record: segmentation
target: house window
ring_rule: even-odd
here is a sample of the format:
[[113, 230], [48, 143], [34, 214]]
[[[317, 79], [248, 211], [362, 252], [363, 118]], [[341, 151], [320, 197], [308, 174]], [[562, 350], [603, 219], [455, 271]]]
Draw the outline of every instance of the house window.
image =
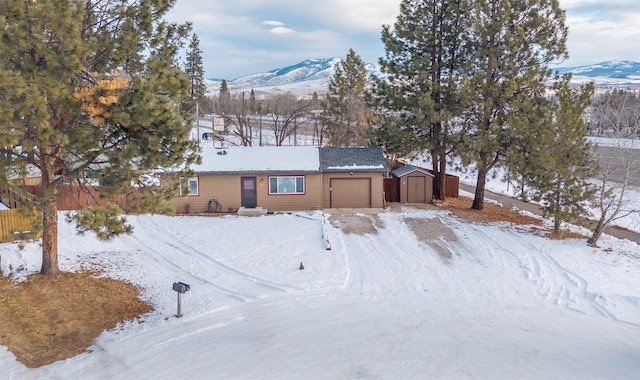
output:
[[269, 177], [269, 194], [304, 194], [304, 176], [282, 176], [280, 177]]
[[180, 194], [182, 196], [188, 195], [191, 196], [199, 196], [199, 182], [198, 177], [192, 177], [185, 179], [181, 179]]

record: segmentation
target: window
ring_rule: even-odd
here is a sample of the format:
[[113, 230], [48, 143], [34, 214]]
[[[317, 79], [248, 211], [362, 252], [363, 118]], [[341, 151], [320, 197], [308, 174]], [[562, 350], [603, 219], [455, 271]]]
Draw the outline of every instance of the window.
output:
[[269, 177], [269, 194], [304, 194], [304, 176], [284, 176], [282, 177]]
[[188, 195], [191, 196], [195, 196], [199, 195], [199, 182], [198, 177], [192, 177], [185, 180], [186, 179], [181, 179], [180, 194], [182, 196]]

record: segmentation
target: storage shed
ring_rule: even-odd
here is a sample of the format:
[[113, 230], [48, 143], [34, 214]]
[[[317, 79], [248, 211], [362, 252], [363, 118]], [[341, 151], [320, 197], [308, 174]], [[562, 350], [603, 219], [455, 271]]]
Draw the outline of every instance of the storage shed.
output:
[[397, 178], [397, 194], [400, 202], [413, 203], [424, 203], [431, 202], [433, 198], [434, 178], [435, 178], [433, 174], [427, 170], [410, 165], [405, 165], [392, 171], [392, 177]]

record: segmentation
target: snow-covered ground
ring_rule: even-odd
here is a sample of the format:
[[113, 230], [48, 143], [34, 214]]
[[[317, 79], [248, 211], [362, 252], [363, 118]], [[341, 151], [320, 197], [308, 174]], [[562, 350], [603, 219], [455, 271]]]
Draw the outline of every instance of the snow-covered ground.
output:
[[[475, 379], [634, 379], [640, 375], [640, 246], [604, 235], [600, 249], [587, 248], [584, 241], [552, 241], [520, 226], [468, 224], [441, 210], [401, 208], [358, 217], [377, 226], [374, 234], [346, 234], [333, 217], [320, 211], [250, 217], [175, 217], [144, 215], [130, 217], [135, 233], [106, 243], [89, 236], [78, 236], [68, 224], [60, 222], [60, 263], [63, 270], [77, 270], [90, 264], [104, 268], [107, 275], [131, 281], [143, 288], [142, 296], [156, 306], [155, 312], [101, 334], [86, 353], [36, 369], [24, 368], [6, 348], [0, 345], [0, 379]], [[0, 244], [3, 271], [25, 265], [22, 275], [39, 269], [40, 246], [30, 242], [22, 251], [14, 244]], [[183, 318], [175, 318], [177, 294], [172, 290], [172, 282], [187, 282], [192, 288], [182, 298]], [[429, 229], [433, 240], [421, 240], [409, 226], [419, 224]], [[325, 234], [333, 249], [326, 250]]]
[[[175, 217], [143, 215], [128, 218], [135, 227], [135, 234], [104, 243], [90, 235], [79, 236], [60, 217], [60, 266], [68, 272], [92, 265], [103, 267], [106, 275], [135, 283], [142, 288], [142, 296], [157, 308], [139, 321], [129, 322], [100, 335], [86, 353], [36, 369], [25, 368], [6, 347], [0, 345], [0, 379], [490, 379], [636, 379], [640, 377], [640, 246], [604, 235], [598, 249], [587, 247], [584, 240], [552, 241], [522, 226], [467, 224], [438, 209], [422, 210], [406, 207], [358, 217], [376, 226], [374, 234], [346, 234], [334, 217], [320, 211], [251, 217]], [[15, 274], [19, 279], [40, 269], [40, 247], [36, 241], [21, 249], [14, 243], [0, 244], [1, 272], [26, 268]], [[171, 285], [179, 280], [192, 286], [182, 299], [182, 318], [176, 318], [176, 297]], [[488, 190], [509, 194], [509, 188], [498, 179], [488, 181]], [[422, 239], [410, 228], [420, 224], [433, 236], [431, 241]], [[640, 232], [640, 224], [630, 217], [616, 222]], [[475, 176], [460, 173], [462, 183], [474, 184]], [[640, 189], [629, 194], [631, 201], [640, 204]], [[333, 249], [326, 250], [325, 236]]]

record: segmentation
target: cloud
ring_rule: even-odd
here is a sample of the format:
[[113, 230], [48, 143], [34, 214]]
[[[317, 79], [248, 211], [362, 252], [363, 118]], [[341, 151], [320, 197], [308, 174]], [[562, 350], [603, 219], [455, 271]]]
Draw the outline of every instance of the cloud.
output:
[[270, 32], [274, 34], [286, 34], [293, 33], [296, 31], [294, 30], [289, 28], [283, 27], [277, 27], [270, 29]]
[[269, 21], [263, 21], [262, 23], [263, 25], [279, 27], [277, 26], [284, 26], [284, 23], [283, 23], [279, 21], [271, 21], [267, 20]]
[[640, 29], [637, 25], [637, 21], [640, 17], [640, 2], [636, 0], [610, 0], [606, 2], [591, 0], [561, 0], [561, 6], [567, 11], [567, 18], [566, 23], [569, 29], [567, 45], [570, 57], [568, 62], [562, 63], [572, 66], [591, 64], [613, 59], [640, 60], [640, 55], [636, 49], [630, 49], [631, 46], [635, 46], [640, 38]]
[[[177, 0], [169, 18], [173, 21], [193, 23], [193, 30], [200, 38], [206, 76], [233, 79], [241, 76], [287, 66], [311, 58], [344, 58], [351, 47], [366, 63], [375, 62], [385, 53], [380, 37], [382, 24], [393, 25], [399, 12], [400, 0], [324, 0], [315, 2], [296, 0]], [[570, 59], [562, 65], [589, 64], [611, 59], [640, 60], [640, 50], [634, 48], [640, 38], [640, 29], [637, 22], [640, 18], [640, 0], [559, 0], [561, 7], [567, 11], [567, 24], [569, 28], [568, 46]]]

